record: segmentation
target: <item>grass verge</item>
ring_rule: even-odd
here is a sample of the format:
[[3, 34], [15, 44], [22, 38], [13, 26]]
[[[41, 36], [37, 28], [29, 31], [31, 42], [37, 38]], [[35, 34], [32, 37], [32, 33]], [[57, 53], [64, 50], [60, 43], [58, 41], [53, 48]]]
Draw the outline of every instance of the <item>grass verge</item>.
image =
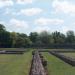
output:
[[0, 75], [28, 75], [29, 73], [31, 62], [32, 54], [31, 56], [31, 51], [30, 51], [28, 52], [27, 52], [22, 55], [15, 55], [7, 54], [9, 55], [6, 54], [0, 55]]
[[44, 57], [48, 62], [48, 65], [47, 66], [49, 75], [75, 75], [75, 67], [73, 67], [68, 64], [64, 62], [58, 58], [46, 52], [47, 53], [43, 52], [45, 53], [42, 53]]

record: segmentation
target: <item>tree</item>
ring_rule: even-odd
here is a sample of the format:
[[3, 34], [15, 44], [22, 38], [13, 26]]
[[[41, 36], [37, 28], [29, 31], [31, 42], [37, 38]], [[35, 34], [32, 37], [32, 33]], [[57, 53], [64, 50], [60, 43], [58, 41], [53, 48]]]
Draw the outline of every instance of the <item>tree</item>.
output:
[[36, 32], [31, 32], [29, 36], [29, 37], [32, 42], [32, 43], [36, 43], [38, 38], [38, 33]]
[[68, 31], [67, 33], [66, 42], [69, 43], [75, 43], [75, 35], [73, 31]]
[[12, 40], [10, 36], [10, 33], [6, 31], [1, 31], [0, 34], [0, 47], [11, 47], [11, 44]]
[[61, 33], [56, 31], [57, 32], [52, 33], [52, 36], [54, 40], [54, 44], [58, 44], [65, 43], [65, 35]]
[[11, 36], [12, 42], [12, 47], [15, 47], [16, 41], [18, 37], [17, 33], [13, 32], [11, 32]]
[[18, 37], [27, 38], [28, 36], [26, 34], [22, 33], [17, 33]]
[[47, 45], [52, 44], [54, 41], [52, 37], [49, 32], [45, 31], [44, 31], [40, 33], [39, 38], [40, 36], [40, 42], [41, 40], [42, 44]]
[[27, 47], [31, 45], [31, 43], [32, 43], [27, 35], [22, 33], [16, 33], [17, 35], [17, 37], [15, 41], [15, 47]]
[[5, 26], [2, 24], [0, 24], [0, 31], [5, 31]]
[[0, 24], [0, 47], [11, 47], [11, 44], [12, 40], [10, 36], [10, 32], [6, 31], [5, 27], [3, 26], [5, 25]]

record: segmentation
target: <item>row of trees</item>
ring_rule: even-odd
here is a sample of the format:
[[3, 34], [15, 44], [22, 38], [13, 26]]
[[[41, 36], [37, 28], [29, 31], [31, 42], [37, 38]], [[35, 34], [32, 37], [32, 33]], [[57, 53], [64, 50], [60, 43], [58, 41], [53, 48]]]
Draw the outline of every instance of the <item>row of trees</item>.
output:
[[65, 34], [55, 31], [55, 32], [50, 33], [46, 31], [40, 32], [41, 33], [33, 32], [32, 32], [28, 35], [23, 33], [9, 32], [8, 32], [4, 26], [5, 25], [0, 24], [0, 47], [28, 47], [37, 46], [41, 46], [41, 45], [45, 46], [53, 44], [75, 44], [75, 35], [73, 31], [69, 31]]

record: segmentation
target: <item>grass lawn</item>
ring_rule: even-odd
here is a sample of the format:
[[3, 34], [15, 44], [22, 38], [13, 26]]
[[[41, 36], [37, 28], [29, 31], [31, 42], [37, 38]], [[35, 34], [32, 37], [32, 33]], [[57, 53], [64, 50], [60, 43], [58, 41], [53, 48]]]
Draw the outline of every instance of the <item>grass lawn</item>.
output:
[[8, 50], [9, 51], [14, 50], [12, 51], [19, 50], [25, 50], [25, 51], [30, 49], [20, 48], [0, 48], [0, 50]]
[[47, 53], [44, 52], [42, 53], [44, 57], [48, 62], [47, 68], [48, 66], [48, 71], [49, 75], [75, 75], [75, 67], [73, 67], [68, 64], [64, 62], [58, 58], [46, 52]]
[[32, 54], [31, 56], [31, 51], [30, 51], [28, 52], [27, 52], [22, 55], [18, 55], [12, 54], [14, 55], [10, 54], [6, 55], [6, 54], [1, 55], [0, 53], [0, 75], [28, 75], [29, 73], [31, 62]]

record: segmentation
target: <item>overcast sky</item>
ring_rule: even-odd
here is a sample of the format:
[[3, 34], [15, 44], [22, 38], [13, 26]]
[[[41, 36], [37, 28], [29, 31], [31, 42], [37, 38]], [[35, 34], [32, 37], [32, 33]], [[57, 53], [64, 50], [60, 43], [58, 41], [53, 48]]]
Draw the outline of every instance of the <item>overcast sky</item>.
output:
[[29, 34], [28, 33], [37, 31], [38, 32], [44, 31], [44, 30], [52, 32], [57, 30], [58, 31], [65, 33], [66, 31], [71, 30], [75, 31], [75, 0], [0, 0], [0, 23], [5, 25], [6, 29], [9, 31], [13, 31], [18, 32], [25, 33]]

